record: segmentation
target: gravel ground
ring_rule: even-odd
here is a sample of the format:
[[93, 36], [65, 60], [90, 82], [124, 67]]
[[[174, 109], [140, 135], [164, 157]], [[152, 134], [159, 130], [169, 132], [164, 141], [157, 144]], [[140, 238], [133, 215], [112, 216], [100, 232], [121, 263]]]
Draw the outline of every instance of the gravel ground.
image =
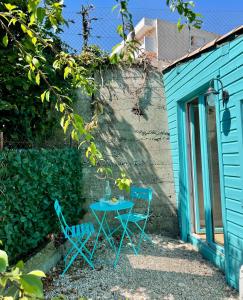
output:
[[238, 299], [238, 294], [225, 284], [224, 276], [221, 272], [208, 262], [202, 258], [200, 254], [189, 244], [171, 238], [152, 235], [152, 244], [148, 242], [143, 242], [139, 256], [135, 256], [127, 246], [121, 256], [118, 264], [115, 270], [111, 265], [114, 255], [110, 249], [106, 244], [101, 244], [95, 255], [99, 260], [96, 264], [96, 269], [92, 270], [82, 261], [77, 260], [64, 277], [58, 275], [64, 266], [60, 264], [51, 274], [45, 285], [45, 289], [46, 299], [50, 299], [55, 296], [62, 294], [66, 296], [68, 300], [75, 300], [82, 296], [86, 296], [89, 299], [132, 299], [136, 300], [149, 299], [168, 299], [172, 300], [195, 299]]

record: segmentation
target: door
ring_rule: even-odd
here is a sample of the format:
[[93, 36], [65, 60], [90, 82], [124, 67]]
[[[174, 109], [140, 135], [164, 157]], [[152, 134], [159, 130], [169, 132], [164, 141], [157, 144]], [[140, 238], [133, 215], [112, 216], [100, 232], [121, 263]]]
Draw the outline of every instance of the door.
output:
[[190, 197], [190, 204], [191, 210], [190, 214], [191, 218], [191, 233], [195, 235], [200, 239], [206, 241], [212, 246], [217, 245], [223, 246], [224, 242], [222, 215], [220, 187], [220, 181], [219, 164], [218, 151], [215, 107], [208, 106], [204, 96], [193, 100], [186, 104], [187, 118], [187, 137], [189, 169]]

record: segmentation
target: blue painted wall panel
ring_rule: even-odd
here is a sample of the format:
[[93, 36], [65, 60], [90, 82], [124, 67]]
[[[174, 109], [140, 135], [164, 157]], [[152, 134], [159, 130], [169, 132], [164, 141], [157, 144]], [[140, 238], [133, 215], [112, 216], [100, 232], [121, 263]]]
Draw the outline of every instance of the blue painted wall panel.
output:
[[183, 100], [189, 100], [196, 95], [201, 88], [207, 87], [211, 79], [219, 76], [225, 86], [231, 95], [226, 109], [221, 98], [219, 102], [219, 116], [220, 148], [222, 152], [222, 170], [221, 172], [224, 192], [222, 199], [224, 211], [226, 234], [226, 269], [225, 269], [227, 281], [236, 288], [238, 286], [239, 270], [241, 264], [243, 264], [243, 168], [243, 127], [242, 114], [239, 113], [240, 108], [239, 103], [243, 98], [243, 37], [241, 36], [224, 44], [181, 64], [166, 72], [163, 77], [165, 87], [168, 115], [168, 119], [172, 152], [172, 156], [174, 167], [174, 177], [177, 194], [178, 207], [186, 211], [187, 207], [184, 202], [179, 203], [184, 195], [180, 194], [186, 186], [180, 187], [180, 157], [184, 156], [179, 152], [178, 117], [178, 103]]

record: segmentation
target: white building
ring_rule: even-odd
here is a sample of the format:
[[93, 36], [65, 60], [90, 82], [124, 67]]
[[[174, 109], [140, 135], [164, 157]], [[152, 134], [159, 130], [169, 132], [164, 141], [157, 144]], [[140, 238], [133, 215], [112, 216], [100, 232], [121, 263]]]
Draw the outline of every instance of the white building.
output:
[[[162, 20], [158, 19], [153, 19], [143, 18], [135, 27], [135, 36], [136, 40], [140, 42], [140, 52], [144, 52], [151, 60], [156, 60], [160, 61], [171, 62], [181, 57], [189, 52], [193, 51], [220, 36], [219, 35], [202, 30], [192, 28], [189, 31], [188, 27], [184, 27], [181, 32], [178, 31], [177, 24]], [[122, 44], [113, 52], [119, 53], [124, 46], [124, 43], [120, 43]]]

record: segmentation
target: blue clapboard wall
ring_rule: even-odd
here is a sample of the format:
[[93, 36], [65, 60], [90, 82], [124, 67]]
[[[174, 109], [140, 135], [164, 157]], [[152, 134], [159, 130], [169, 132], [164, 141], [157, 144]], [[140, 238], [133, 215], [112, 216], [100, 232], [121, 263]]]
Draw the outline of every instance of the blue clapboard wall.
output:
[[189, 200], [184, 198], [183, 189], [187, 189], [187, 186], [182, 187], [180, 178], [183, 164], [183, 150], [179, 152], [179, 141], [182, 128], [179, 124], [178, 117], [178, 107], [181, 100], [184, 99], [190, 100], [193, 95], [195, 95], [205, 87], [205, 92], [208, 87], [209, 81], [218, 76], [223, 82], [224, 88], [228, 90], [230, 96], [226, 111], [219, 96], [216, 106], [217, 116], [217, 126], [220, 133], [218, 137], [219, 147], [219, 153], [221, 161], [221, 183], [223, 191], [221, 196], [224, 218], [224, 224], [226, 237], [225, 250], [225, 271], [227, 282], [234, 287], [238, 287], [239, 273], [240, 266], [243, 264], [243, 142], [242, 142], [243, 130], [243, 36], [234, 37], [222, 44], [210, 49], [206, 52], [193, 57], [184, 62], [164, 71], [163, 78], [165, 87], [170, 138], [174, 175], [175, 187], [177, 195], [177, 202], [180, 218], [188, 218], [186, 210], [186, 203], [182, 203]]

